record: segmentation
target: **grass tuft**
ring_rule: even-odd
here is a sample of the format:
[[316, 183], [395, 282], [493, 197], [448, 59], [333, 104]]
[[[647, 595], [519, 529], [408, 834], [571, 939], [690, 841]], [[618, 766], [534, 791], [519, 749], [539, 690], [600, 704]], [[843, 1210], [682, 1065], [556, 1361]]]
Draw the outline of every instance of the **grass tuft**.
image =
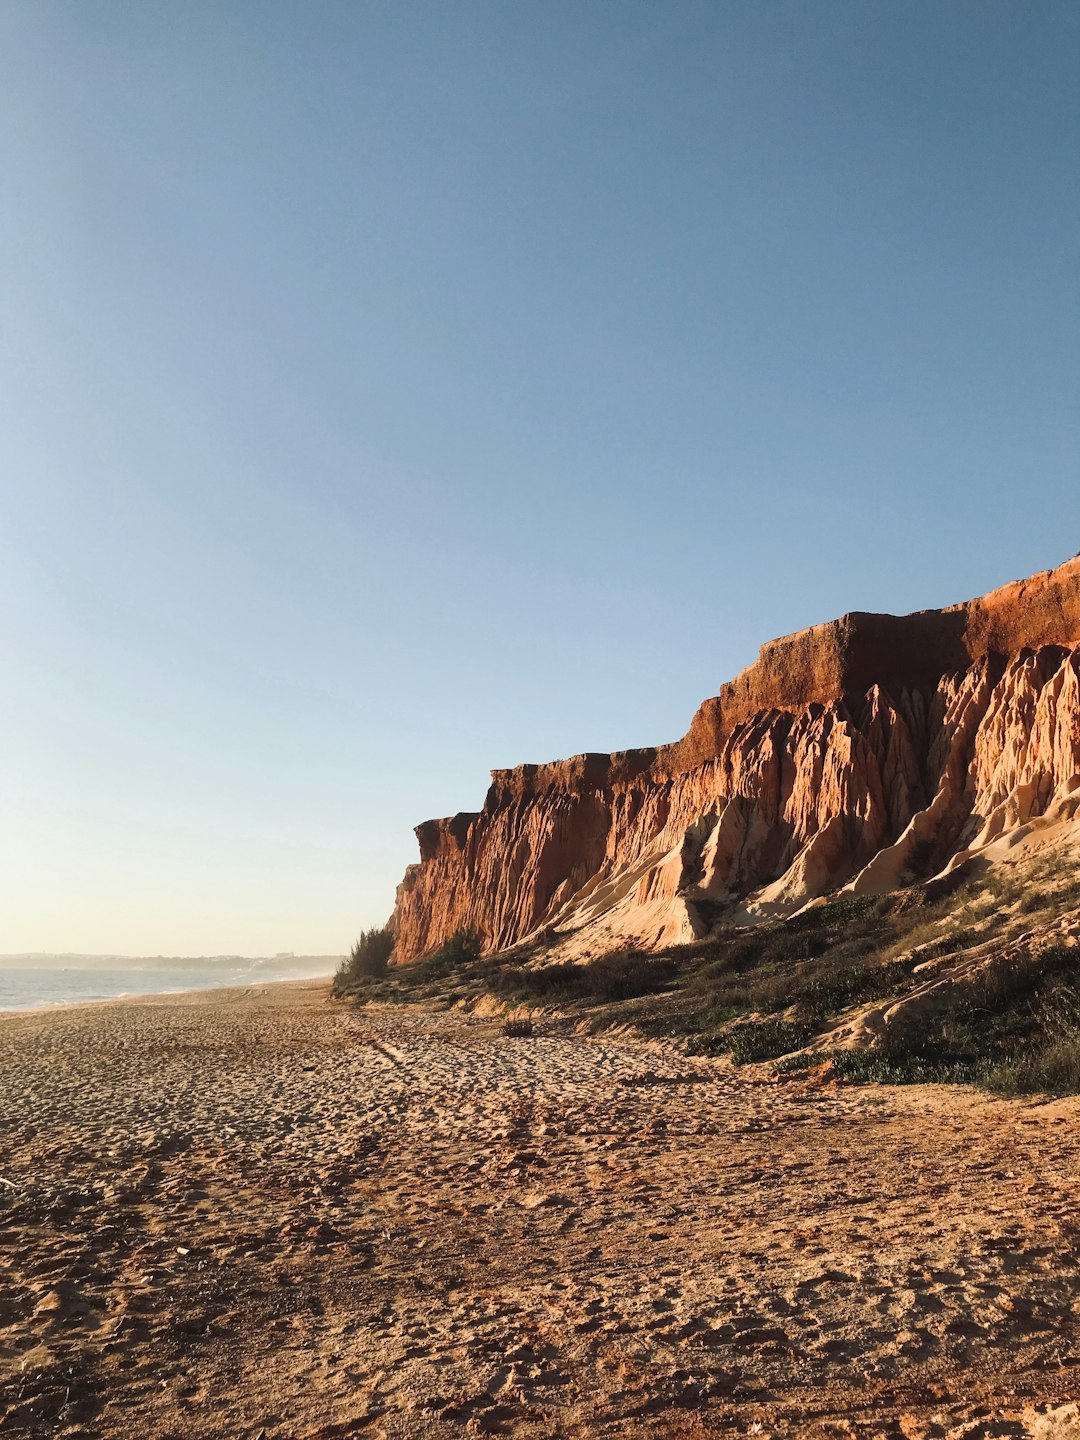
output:
[[526, 1017], [513, 1017], [506, 1019], [503, 1025], [503, 1035], [509, 1038], [528, 1038], [533, 1036], [534, 1028], [532, 1020]]

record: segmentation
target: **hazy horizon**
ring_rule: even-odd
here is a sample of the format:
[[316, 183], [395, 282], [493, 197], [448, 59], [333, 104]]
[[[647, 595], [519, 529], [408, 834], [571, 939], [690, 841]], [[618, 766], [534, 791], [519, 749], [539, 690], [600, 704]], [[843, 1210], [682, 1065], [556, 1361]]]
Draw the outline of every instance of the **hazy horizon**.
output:
[[0, 955], [0, 1012], [35, 1010], [135, 996], [148, 996], [323, 979], [335, 972], [342, 956], [270, 956], [140, 956], [69, 954]]
[[491, 767], [667, 742], [769, 639], [856, 610], [906, 612], [966, 600], [1080, 551], [1080, 14], [1072, 5], [774, 0], [717, 7], [700, 0], [503, 6], [491, 0], [229, 5], [11, 0], [0, 9], [0, 151], [6, 183], [0, 234], [0, 591], [4, 655], [0, 947], [24, 953], [335, 954], [388, 917], [421, 820], [481, 806]]
[[170, 962], [179, 960], [205, 962], [244, 960], [249, 961], [263, 960], [277, 962], [291, 961], [306, 962], [337, 960], [343, 957], [345, 951], [334, 953], [297, 954], [293, 952], [281, 952], [271, 955], [259, 955], [235, 953], [196, 954], [164, 953], [144, 954], [101, 952], [72, 952], [27, 951], [23, 952], [0, 953], [0, 964], [11, 961], [100, 961], [133, 960]]

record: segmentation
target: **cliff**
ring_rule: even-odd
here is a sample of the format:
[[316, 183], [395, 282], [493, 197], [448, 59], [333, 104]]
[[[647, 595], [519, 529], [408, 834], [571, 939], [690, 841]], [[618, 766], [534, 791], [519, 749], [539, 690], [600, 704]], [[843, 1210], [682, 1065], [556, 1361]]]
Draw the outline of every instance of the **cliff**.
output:
[[583, 949], [624, 942], [652, 948], [705, 933], [719, 914], [783, 914], [836, 889], [885, 890], [913, 875], [931, 874], [1035, 825], [1070, 821], [1080, 802], [1080, 562], [1080, 558], [962, 605], [900, 617], [857, 612], [764, 645], [756, 662], [700, 707], [683, 739], [670, 745], [495, 771], [482, 811], [424, 823], [417, 828], [421, 858], [400, 883], [393, 920], [399, 961], [425, 954], [461, 926], [478, 932], [491, 950], [510, 946], [543, 929], [573, 930]]

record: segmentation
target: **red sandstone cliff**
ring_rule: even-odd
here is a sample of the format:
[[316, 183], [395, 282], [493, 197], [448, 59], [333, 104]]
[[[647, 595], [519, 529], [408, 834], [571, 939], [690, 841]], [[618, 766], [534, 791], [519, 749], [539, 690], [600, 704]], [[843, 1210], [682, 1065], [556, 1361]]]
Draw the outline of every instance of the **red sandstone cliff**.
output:
[[625, 943], [654, 946], [702, 934], [723, 907], [740, 906], [742, 914], [781, 913], [844, 886], [857, 890], [886, 890], [914, 871], [929, 874], [1030, 824], [1070, 820], [1080, 805], [1080, 563], [1080, 558], [962, 605], [900, 617], [857, 613], [766, 644], [757, 662], [700, 707], [685, 738], [671, 745], [496, 771], [482, 811], [419, 825], [420, 858], [399, 886], [393, 921], [400, 961], [426, 953], [461, 926], [480, 932], [489, 948], [504, 948], [547, 926], [575, 930], [590, 944]]

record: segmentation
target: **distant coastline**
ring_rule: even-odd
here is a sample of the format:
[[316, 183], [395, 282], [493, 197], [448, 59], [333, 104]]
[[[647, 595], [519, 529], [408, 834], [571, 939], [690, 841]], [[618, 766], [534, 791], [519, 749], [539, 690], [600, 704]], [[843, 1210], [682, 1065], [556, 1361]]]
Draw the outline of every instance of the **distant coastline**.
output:
[[331, 975], [340, 961], [340, 956], [302, 956], [284, 953], [270, 957], [215, 956], [211, 957], [147, 957], [45, 953], [0, 956], [0, 1014], [113, 999], [325, 977]]

